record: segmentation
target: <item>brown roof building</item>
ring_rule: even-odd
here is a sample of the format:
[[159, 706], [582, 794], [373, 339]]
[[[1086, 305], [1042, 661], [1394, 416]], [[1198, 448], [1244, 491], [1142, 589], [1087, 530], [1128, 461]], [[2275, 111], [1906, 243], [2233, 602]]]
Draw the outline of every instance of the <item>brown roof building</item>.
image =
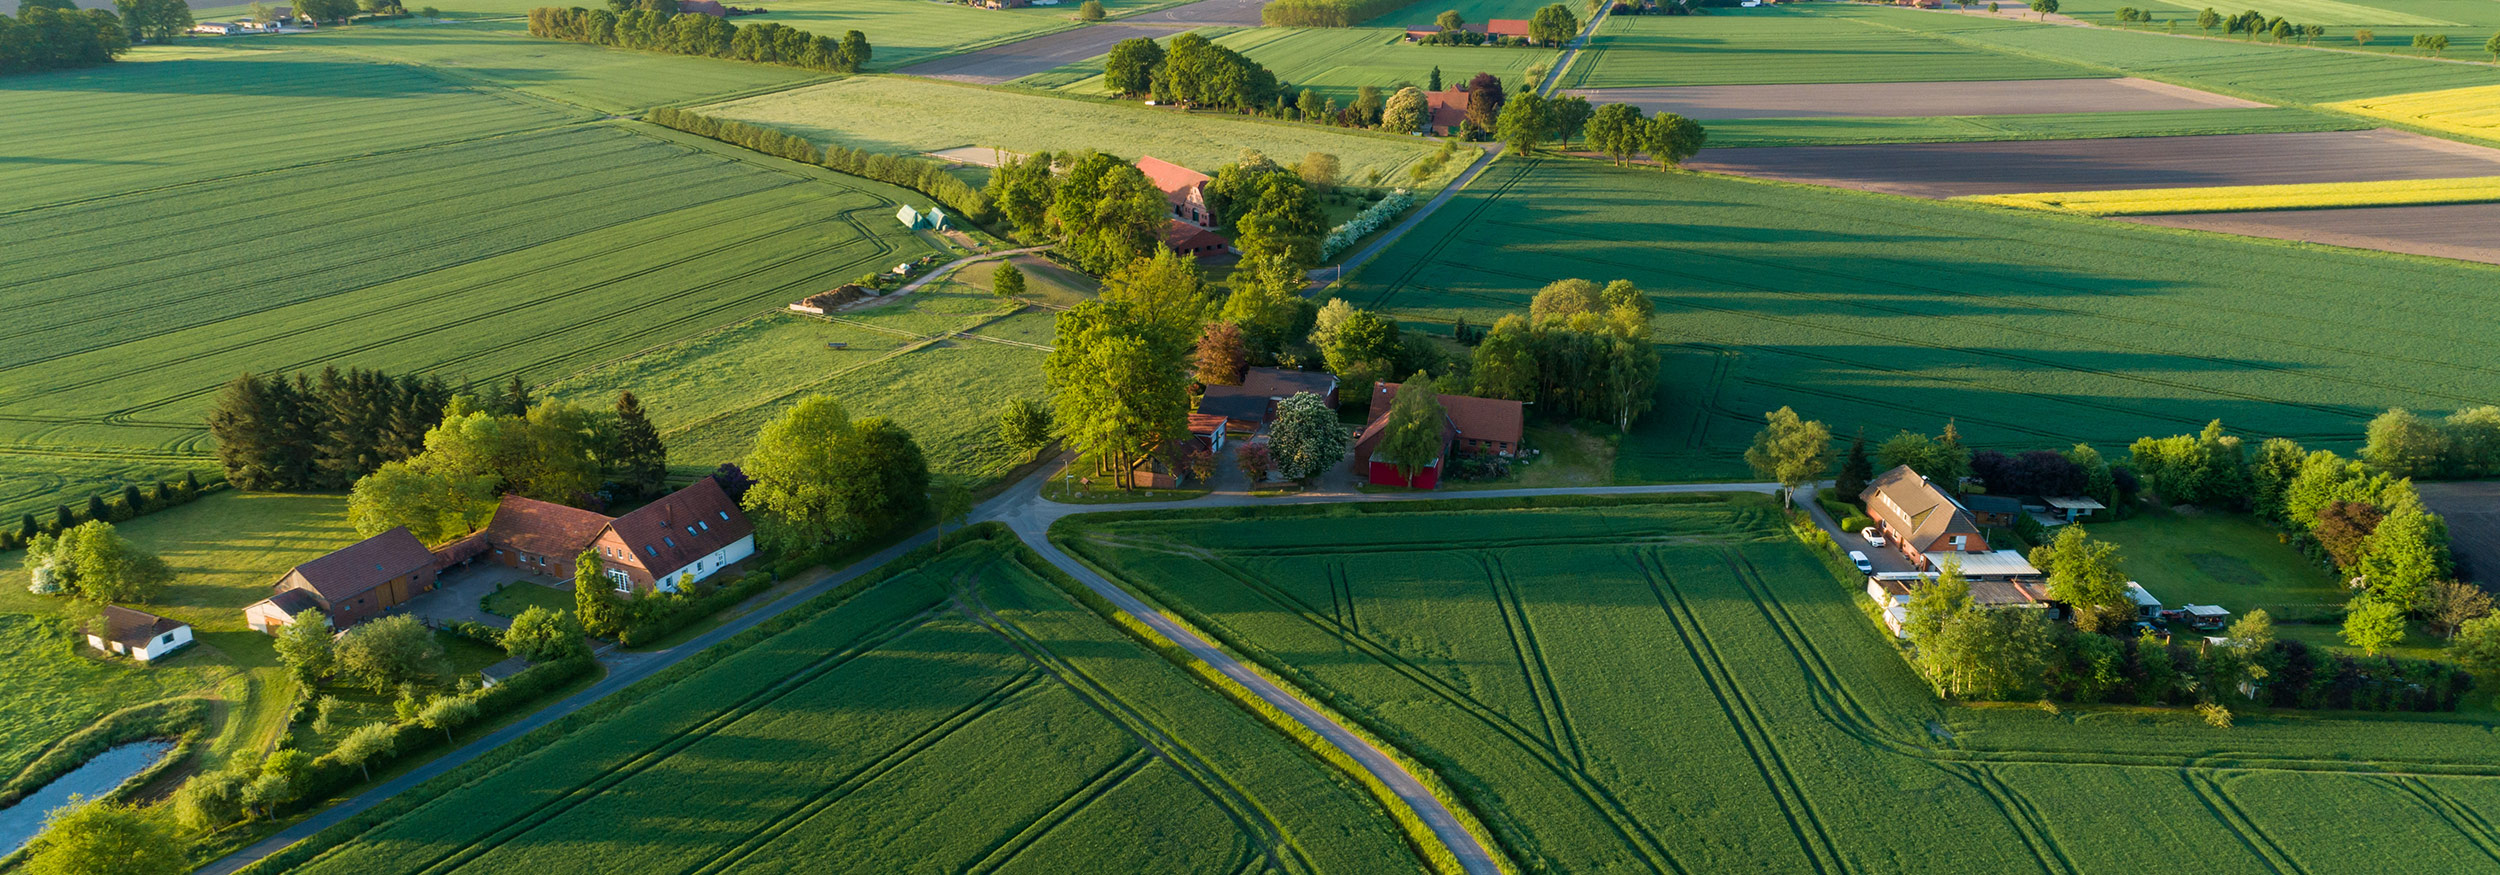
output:
[[701, 580], [753, 554], [753, 525], [713, 478], [703, 476], [692, 485], [617, 517], [507, 494], [483, 536], [489, 557], [498, 563], [560, 579], [573, 578], [578, 555], [589, 549], [602, 556], [605, 574], [616, 589], [674, 589], [684, 575]]
[[1526, 39], [1531, 36], [1530, 21], [1522, 19], [1491, 19], [1486, 22], [1484, 31], [1488, 36]]
[[1218, 224], [1207, 199], [1205, 188], [1212, 178], [1189, 168], [1149, 156], [1141, 156], [1134, 164], [1156, 187], [1165, 193], [1171, 210], [1170, 217], [1205, 228], [1213, 228]]
[[1169, 221], [1162, 232], [1162, 240], [1165, 246], [1176, 253], [1202, 259], [1222, 256], [1230, 253], [1231, 248], [1228, 240], [1216, 232], [1192, 223], [1176, 218]]
[[1332, 373], [1251, 366], [1245, 369], [1240, 385], [1207, 385], [1195, 412], [1201, 414], [1226, 417], [1253, 430], [1262, 427], [1274, 417], [1277, 403], [1295, 394], [1306, 392], [1320, 396], [1332, 409], [1338, 402], [1338, 380]]
[[334, 629], [344, 629], [433, 588], [439, 566], [438, 557], [403, 526], [389, 530], [292, 568], [275, 586], [273, 596], [246, 608], [247, 625], [256, 631], [275, 633], [307, 610], [320, 610]]
[[[1438, 396], [1447, 417], [1451, 446], [1462, 454], [1510, 456], [1518, 453], [1524, 433], [1524, 405], [1517, 401], [1442, 394]], [[1371, 458], [1379, 443], [1399, 388], [1395, 383], [1375, 382], [1368, 422], [1357, 441], [1354, 457], [1359, 465]]]
[[1926, 478], [1904, 464], [1877, 476], [1859, 496], [1867, 509], [1896, 547], [1920, 570], [1933, 569], [1930, 553], [1984, 553], [1990, 551], [1984, 533], [1968, 512]]
[[88, 643], [98, 650], [119, 655], [126, 655], [143, 662], [150, 661], [187, 645], [193, 640], [191, 627], [178, 621], [141, 611], [108, 605], [87, 631]]
[[1427, 93], [1429, 111], [1426, 132], [1437, 135], [1455, 135], [1467, 121], [1468, 92], [1455, 85], [1448, 89]]

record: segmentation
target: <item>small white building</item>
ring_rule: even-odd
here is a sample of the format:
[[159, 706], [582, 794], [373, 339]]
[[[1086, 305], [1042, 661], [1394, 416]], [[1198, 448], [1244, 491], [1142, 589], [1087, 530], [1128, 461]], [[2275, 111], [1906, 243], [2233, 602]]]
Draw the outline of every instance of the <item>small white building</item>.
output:
[[2137, 582], [2131, 581], [2126, 584], [2126, 593], [2136, 606], [2136, 619], [2141, 620], [2152, 620], [2158, 617], [2163, 608], [2161, 601], [2152, 595]]
[[117, 655], [125, 655], [142, 662], [149, 662], [190, 644], [194, 638], [192, 628], [187, 624], [145, 612], [114, 606], [106, 606], [102, 615], [87, 631], [87, 642], [98, 650]]

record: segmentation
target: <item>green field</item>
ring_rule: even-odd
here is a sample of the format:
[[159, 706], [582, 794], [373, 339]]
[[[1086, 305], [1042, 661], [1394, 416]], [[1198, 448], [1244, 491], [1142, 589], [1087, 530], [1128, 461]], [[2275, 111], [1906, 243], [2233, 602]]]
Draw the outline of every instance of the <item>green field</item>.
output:
[[515, 19], [454, 23], [411, 23], [338, 28], [261, 44], [400, 62], [450, 80], [506, 89], [606, 112], [631, 112], [656, 106], [782, 87], [822, 78], [823, 74], [791, 67], [604, 47], [527, 36], [525, 23]]
[[2489, 716], [2241, 714], [2234, 729], [2216, 731], [2182, 709], [1966, 707], [1938, 703], [1859, 608], [1860, 589], [1837, 581], [1790, 537], [1767, 496], [1640, 499], [1574, 508], [1417, 510], [1390, 505], [1286, 509], [1257, 513], [1171, 513], [1062, 523], [1055, 540], [1396, 744], [1451, 780], [1524, 872], [2112, 872], [2194, 868], [2225, 873], [2482, 870], [2500, 861], [2479, 807], [2500, 800], [2500, 774], [2482, 753]]
[[1565, 87], [1579, 88], [1688, 85], [2086, 78], [2105, 74], [2083, 66], [1989, 50], [1885, 27], [1862, 18], [1864, 11], [1846, 8], [1820, 9], [1782, 6], [1753, 9], [1723, 9], [1706, 16], [1610, 16], [1566, 75]]
[[[1430, 156], [1432, 143], [1418, 139], [1208, 113], [1190, 114], [1106, 101], [1079, 100], [900, 77], [859, 77], [701, 108], [703, 114], [782, 128], [820, 142], [886, 152], [916, 152], [967, 146], [995, 147], [1017, 152], [1099, 149], [1127, 156], [1146, 154], [1208, 172], [1235, 160], [1243, 148], [1258, 149], [1284, 163], [1314, 150], [1338, 155], [1343, 178], [1360, 181], [1375, 169], [1389, 179], [1403, 178], [1403, 167]], [[1464, 169], [1463, 162], [1450, 163], [1427, 187], [1436, 187]], [[1049, 119], [1048, 123], [1002, 124], [1001, 119]]]
[[1061, 593], [1030, 570], [1038, 558], [1010, 542], [972, 540], [832, 606], [801, 609], [764, 639], [707, 653], [672, 682], [626, 694], [626, 704], [488, 772], [464, 774], [460, 785], [289, 871], [319, 873], [422, 869], [443, 872], [646, 871], [1211, 872], [1396, 872], [1422, 869], [1391, 820], [1361, 789]]
[[[2413, 58], [2328, 51], [2225, 39], [2194, 39], [2108, 28], [2085, 28], [1868, 7], [1832, 10], [1867, 22], [1983, 48], [2109, 68], [2126, 73], [2279, 104], [2315, 104], [2386, 95], [2500, 84], [2500, 69], [2486, 64], [2441, 63]], [[2451, 58], [2465, 59], [2477, 51], [2486, 33], [2468, 41], [2452, 39]], [[2342, 42], [2332, 36], [2322, 46]]]
[[[546, 381], [639, 350], [695, 335], [940, 247], [893, 224], [895, 204], [925, 196], [628, 122], [585, 121], [585, 114], [490, 86], [456, 86], [419, 68], [316, 52], [225, 51], [209, 57], [13, 78], [0, 111], [37, 121], [27, 160], [0, 169], [0, 237], [13, 241], [0, 262], [25, 313], [5, 330], [14, 353], [0, 354], [0, 447], [78, 456], [63, 466], [112, 480], [9, 490], [11, 507], [37, 510], [125, 477], [174, 476], [209, 452], [202, 419], [215, 390], [238, 373], [354, 366], [435, 373], [451, 379]], [[667, 78], [667, 66], [647, 66], [616, 85]], [[91, 162], [133, 163], [132, 179], [97, 172]], [[644, 58], [637, 53], [545, 43], [557, 49]], [[117, 144], [143, 140], [176, 144], [158, 151]], [[82, 143], [104, 143], [100, 157], [81, 157]], [[136, 463], [163, 458], [162, 474]]]
[[1708, 121], [1708, 147], [1719, 148], [1895, 143], [2039, 140], [2341, 130], [2373, 128], [2371, 123], [2294, 108], [2229, 109], [1935, 117], [1751, 119]]
[[[672, 469], [689, 476], [744, 457], [756, 431], [800, 398], [819, 393], [840, 399], [853, 417], [884, 416], [911, 430], [934, 470], [989, 479], [1027, 460], [995, 437], [995, 413], [1008, 398], [1042, 396], [1041, 350], [961, 339], [929, 340], [928, 336], [968, 330], [999, 320], [1007, 307], [988, 294], [923, 290], [883, 308], [840, 313], [836, 323], [791, 313], [773, 313], [566, 377], [546, 388], [546, 394], [584, 404], [612, 404], [619, 391], [634, 390], [670, 448]], [[1040, 340], [1013, 335], [1007, 339], [1049, 344], [1046, 315]], [[827, 343], [846, 343], [846, 350], [828, 349]]]
[[2476, 326], [2500, 315], [2496, 267], [2156, 230], [2101, 220], [2019, 213], [1835, 190], [1553, 161], [1503, 163], [1366, 268], [1345, 293], [1356, 305], [1385, 307], [1407, 320], [1482, 323], [1525, 309], [1534, 290], [1558, 278], [1631, 279], [1656, 298], [1664, 364], [1657, 405], [1621, 444], [1617, 472], [1629, 481], [1748, 476], [1739, 456], [1767, 411], [1788, 404], [1845, 436], [1861, 428], [1878, 439], [1905, 428], [1933, 434], [1952, 418], [1973, 445], [2010, 451], [2090, 442], [2115, 453], [2139, 436], [2190, 433], [2216, 417], [2241, 434], [2291, 437], [2313, 447], [2351, 447], [2372, 415], [2389, 407], [2452, 409], [2500, 396], [2500, 370], [2487, 365]]

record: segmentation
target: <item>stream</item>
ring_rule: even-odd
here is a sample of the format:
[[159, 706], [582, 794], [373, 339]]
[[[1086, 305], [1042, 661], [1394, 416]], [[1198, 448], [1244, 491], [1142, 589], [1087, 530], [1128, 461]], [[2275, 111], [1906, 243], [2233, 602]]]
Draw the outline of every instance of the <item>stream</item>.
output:
[[71, 795], [81, 795], [90, 799], [104, 795], [155, 763], [175, 747], [171, 741], [141, 741], [113, 747], [28, 795], [17, 803], [0, 811], [0, 855], [12, 853], [22, 848], [40, 832], [46, 817], [51, 811], [66, 804]]

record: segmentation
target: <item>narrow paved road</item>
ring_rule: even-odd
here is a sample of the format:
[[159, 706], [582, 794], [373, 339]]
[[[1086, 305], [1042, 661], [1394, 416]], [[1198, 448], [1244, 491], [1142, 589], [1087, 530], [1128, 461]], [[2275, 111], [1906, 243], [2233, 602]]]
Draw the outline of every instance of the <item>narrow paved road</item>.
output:
[[[1307, 492], [1289, 496], [1255, 497], [1239, 491], [1221, 492], [1185, 501], [1076, 505], [1048, 501], [1039, 494], [1052, 468], [1046, 467], [977, 507], [969, 518], [975, 522], [1000, 521], [1042, 557], [1306, 726], [1364, 766], [1414, 809], [1470, 873], [1497, 875], [1499, 870], [1491, 851], [1399, 763], [1349, 729], [1248, 668], [1221, 649], [1050, 544], [1046, 536], [1051, 524], [1070, 515], [1121, 511], [1348, 502], [1389, 502], [1458, 498], [1496, 499], [1545, 496], [1736, 492], [1776, 493], [1776, 483], [1706, 483], [1405, 493]], [[198, 870], [206, 875], [226, 875], [467, 763], [489, 751], [562, 718], [934, 541], [938, 532], [929, 530], [838, 570], [820, 570], [799, 589], [671, 648], [611, 655], [608, 676], [591, 687], [379, 785]], [[1799, 503], [1828, 530], [1834, 525], [1811, 501]]]

